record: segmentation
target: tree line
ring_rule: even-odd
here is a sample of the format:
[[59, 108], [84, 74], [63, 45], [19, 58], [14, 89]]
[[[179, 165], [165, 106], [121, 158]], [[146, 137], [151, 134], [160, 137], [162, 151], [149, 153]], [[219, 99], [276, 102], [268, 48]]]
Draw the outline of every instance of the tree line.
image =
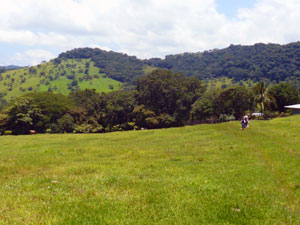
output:
[[135, 89], [128, 91], [124, 90], [101, 94], [89, 89], [70, 92], [68, 96], [48, 92], [38, 93], [28, 93], [12, 101], [0, 111], [0, 133], [27, 134], [32, 130], [42, 133], [62, 133], [66, 132], [81, 133], [95, 133], [139, 129], [145, 128], [150, 129], [182, 126], [189, 122], [200, 121], [221, 121], [240, 119], [245, 113], [257, 110], [262, 111], [265, 115], [276, 114], [284, 111], [284, 105], [295, 104], [299, 102], [299, 91], [293, 84], [284, 82], [267, 87], [264, 82], [257, 83], [253, 88], [238, 85], [222, 89], [209, 91], [201, 80], [196, 78], [186, 77], [178, 73], [174, 73], [168, 70], [160, 69], [154, 71], [149, 75], [141, 77], [137, 82]]

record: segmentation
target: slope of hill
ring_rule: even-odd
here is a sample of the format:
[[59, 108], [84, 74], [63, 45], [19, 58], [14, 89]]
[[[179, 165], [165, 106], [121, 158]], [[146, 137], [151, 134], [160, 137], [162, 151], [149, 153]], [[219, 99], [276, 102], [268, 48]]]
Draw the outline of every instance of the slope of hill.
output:
[[144, 74], [150, 68], [162, 68], [169, 69], [175, 72], [179, 72], [187, 76], [194, 76], [203, 80], [227, 77], [235, 82], [252, 80], [256, 82], [262, 79], [266, 79], [272, 82], [291, 81], [298, 83], [300, 89], [300, 42], [296, 42], [285, 45], [273, 44], [256, 44], [252, 46], [231, 45], [230, 47], [219, 50], [213, 50], [195, 53], [186, 53], [175, 55], [168, 55], [164, 59], [156, 58], [145, 60], [141, 60], [136, 57], [110, 51], [109, 52], [98, 49], [84, 48], [76, 49], [60, 54], [57, 60], [64, 58], [90, 58], [100, 70], [104, 72], [113, 79], [128, 83], [134, 83], [138, 77]]
[[195, 76], [201, 79], [209, 79], [221, 77], [226, 77], [231, 78], [237, 81], [244, 80], [251, 80], [258, 81], [262, 79], [267, 79], [276, 82], [291, 80], [300, 81], [300, 42], [285, 45], [271, 44], [256, 44], [252, 46], [231, 45], [230, 47], [219, 50], [214, 50], [196, 53], [187, 53], [175, 55], [169, 55], [164, 59], [153, 58], [155, 59], [144, 60], [146, 64], [157, 67], [166, 68], [176, 72], [179, 72], [187, 76]]
[[108, 92], [114, 90], [118, 90], [122, 84], [122, 83], [107, 77], [104, 73], [100, 72], [99, 68], [95, 67], [93, 62], [89, 59], [65, 59], [60, 61], [60, 63], [55, 63], [52, 61], [43, 63], [37, 66], [31, 67], [26, 67], [19, 69], [6, 71], [0, 74], [0, 93], [4, 96], [5, 100], [9, 100], [20, 95], [25, 92], [32, 91], [49, 91], [59, 93], [68, 94], [70, 91], [80, 89], [93, 88], [100, 92]]
[[299, 173], [300, 139], [297, 138], [300, 131], [300, 116], [275, 119], [271, 121], [252, 121], [248, 129], [241, 131], [239, 122], [167, 129], [109, 133], [105, 134], [8, 136], [0, 136], [1, 149], [0, 154], [0, 224], [177, 224], [300, 224], [300, 178]]
[[102, 72], [108, 75], [111, 79], [117, 80], [121, 82], [134, 83], [138, 77], [144, 74], [144, 64], [142, 60], [138, 59], [134, 56], [129, 56], [126, 54], [119, 53], [111, 51], [106, 51], [98, 49], [86, 48], [79, 48], [60, 54], [58, 58], [53, 61], [59, 61], [62, 59], [76, 59], [80, 58], [87, 59], [91, 59], [100, 70]]

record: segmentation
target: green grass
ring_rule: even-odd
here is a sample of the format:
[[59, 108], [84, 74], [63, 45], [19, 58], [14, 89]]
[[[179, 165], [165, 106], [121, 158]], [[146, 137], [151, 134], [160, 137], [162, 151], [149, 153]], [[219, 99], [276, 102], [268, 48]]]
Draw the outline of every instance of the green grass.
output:
[[153, 72], [155, 70], [159, 68], [155, 67], [154, 67], [147, 65], [143, 67], [145, 68], [142, 70], [144, 70], [144, 74], [149, 74]]
[[[107, 77], [102, 73], [99, 70], [90, 59], [68, 59], [62, 61], [60, 64], [56, 65], [52, 62], [43, 63], [32, 68], [37, 72], [34, 72], [28, 68], [23, 68], [14, 70], [10, 70], [0, 74], [0, 94], [4, 94], [7, 101], [24, 94], [25, 92], [36, 91], [40, 92], [50, 90], [55, 93], [69, 94], [70, 90], [69, 85], [74, 80], [78, 81], [78, 86], [81, 90], [94, 88], [99, 92], [108, 92], [119, 89], [121, 87], [122, 83]], [[75, 77], [72, 79], [67, 77], [71, 75]], [[84, 73], [88, 67], [88, 74]]]
[[250, 128], [241, 131], [239, 122], [168, 129], [122, 132], [103, 134], [75, 134], [18, 136], [0, 136], [0, 224], [163, 224], [300, 224], [300, 116], [293, 116], [269, 121], [251, 121]]
[[255, 82], [251, 80], [237, 82], [232, 79], [231, 79], [227, 77], [219, 77], [221, 78], [216, 78], [208, 80], [205, 81], [207, 85], [208, 89], [208, 90], [212, 90], [217, 89], [229, 87], [235, 85], [243, 85], [250, 88], [254, 86], [255, 84]]

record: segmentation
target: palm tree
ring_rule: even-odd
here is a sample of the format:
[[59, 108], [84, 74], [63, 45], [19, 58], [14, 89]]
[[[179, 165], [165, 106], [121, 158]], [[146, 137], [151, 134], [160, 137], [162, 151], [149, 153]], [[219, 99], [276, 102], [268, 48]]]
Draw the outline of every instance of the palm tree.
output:
[[262, 82], [256, 84], [253, 88], [253, 89], [255, 96], [255, 100], [260, 106], [261, 111], [261, 115], [263, 115], [265, 107], [268, 104], [270, 104], [270, 102], [273, 102], [273, 98], [268, 92], [267, 86], [264, 81], [260, 81]]

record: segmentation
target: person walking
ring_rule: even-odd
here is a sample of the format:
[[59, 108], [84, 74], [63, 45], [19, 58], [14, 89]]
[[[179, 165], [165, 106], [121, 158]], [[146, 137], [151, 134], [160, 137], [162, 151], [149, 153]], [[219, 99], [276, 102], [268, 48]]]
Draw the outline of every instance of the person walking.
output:
[[242, 125], [241, 130], [244, 130], [246, 127], [246, 121], [244, 116], [241, 121], [241, 127]]
[[245, 122], [246, 120], [246, 128], [249, 128], [249, 123], [250, 123], [248, 115], [246, 114], [244, 117]]

